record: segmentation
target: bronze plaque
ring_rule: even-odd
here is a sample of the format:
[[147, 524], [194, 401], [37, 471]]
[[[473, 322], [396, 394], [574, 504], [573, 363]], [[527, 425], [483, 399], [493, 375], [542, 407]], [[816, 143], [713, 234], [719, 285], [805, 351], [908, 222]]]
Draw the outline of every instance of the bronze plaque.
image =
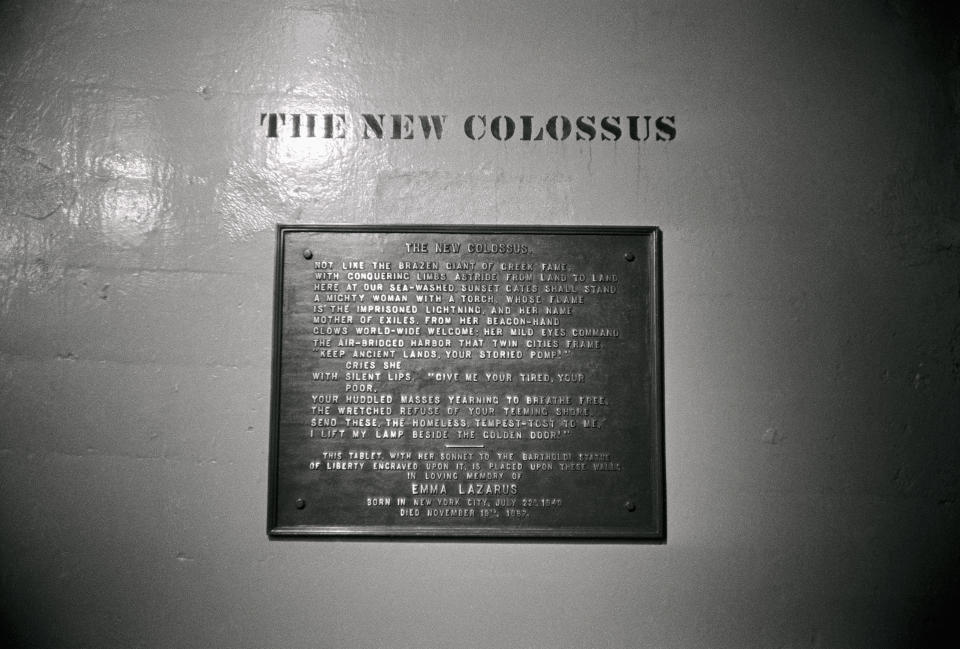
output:
[[282, 225], [278, 226], [268, 532], [272, 535], [639, 539], [665, 540], [665, 503], [660, 233], [657, 228], [576, 228], [400, 226], [341, 227]]

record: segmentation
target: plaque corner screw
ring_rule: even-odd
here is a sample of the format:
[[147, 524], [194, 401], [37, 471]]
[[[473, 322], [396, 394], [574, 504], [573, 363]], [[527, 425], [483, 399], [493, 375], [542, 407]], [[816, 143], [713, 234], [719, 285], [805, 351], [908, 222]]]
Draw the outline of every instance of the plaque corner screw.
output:
[[636, 509], [636, 504], [632, 501], [627, 501], [624, 505], [625, 509], [629, 512], [634, 512]]
[[636, 257], [633, 253], [625, 253], [624, 258], [627, 262], [631, 262], [635, 261]]
[[313, 252], [309, 249], [305, 249], [303, 252], [303, 257], [308, 260], [312, 258], [313, 256]]
[[295, 503], [296, 508], [301, 510], [305, 508], [306, 504], [305, 500], [301, 498], [298, 498]]

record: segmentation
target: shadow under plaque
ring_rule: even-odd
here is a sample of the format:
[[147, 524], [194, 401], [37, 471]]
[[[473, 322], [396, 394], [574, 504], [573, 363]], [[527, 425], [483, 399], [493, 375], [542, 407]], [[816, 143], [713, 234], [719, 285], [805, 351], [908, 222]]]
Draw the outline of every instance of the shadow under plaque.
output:
[[279, 225], [277, 233], [268, 524], [270, 536], [424, 537], [642, 540], [666, 540], [663, 407], [661, 232], [651, 227], [616, 228]]

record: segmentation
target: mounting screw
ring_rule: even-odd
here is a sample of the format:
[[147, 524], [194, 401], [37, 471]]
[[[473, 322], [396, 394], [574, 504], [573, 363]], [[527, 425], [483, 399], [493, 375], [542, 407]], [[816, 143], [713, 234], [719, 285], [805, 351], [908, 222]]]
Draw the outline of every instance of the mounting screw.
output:
[[301, 510], [305, 508], [306, 504], [305, 500], [301, 498], [298, 498], [295, 503], [296, 508]]
[[308, 260], [312, 258], [313, 254], [311, 250], [306, 248], [303, 252], [303, 257]]
[[632, 253], [627, 253], [623, 256], [627, 262], [633, 262], [636, 258], [634, 254]]
[[626, 510], [629, 512], [634, 512], [636, 509], [636, 505], [635, 503], [631, 501], [627, 501], [624, 505]]

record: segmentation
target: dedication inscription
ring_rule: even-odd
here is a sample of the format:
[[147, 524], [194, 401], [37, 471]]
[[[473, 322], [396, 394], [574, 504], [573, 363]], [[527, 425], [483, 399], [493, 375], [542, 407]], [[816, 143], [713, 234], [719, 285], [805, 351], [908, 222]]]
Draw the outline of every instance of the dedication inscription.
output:
[[272, 535], [325, 535], [661, 539], [665, 538], [660, 232], [657, 228], [512, 228], [420, 226], [282, 226], [278, 226], [268, 533]]

